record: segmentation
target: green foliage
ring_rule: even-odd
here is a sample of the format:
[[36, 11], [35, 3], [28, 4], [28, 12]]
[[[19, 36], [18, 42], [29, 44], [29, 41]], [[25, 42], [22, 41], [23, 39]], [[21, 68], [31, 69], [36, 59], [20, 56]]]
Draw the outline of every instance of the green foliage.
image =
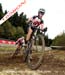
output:
[[49, 39], [47, 34], [45, 37], [45, 44], [46, 46], [50, 46], [52, 43], [52, 39]]
[[0, 2], [0, 12], [3, 13], [2, 6]]
[[27, 21], [26, 14], [25, 16], [23, 12], [22, 12], [19, 17], [19, 26], [20, 26], [24, 29], [25, 33], [27, 29], [26, 19]]
[[5, 10], [4, 15], [7, 14], [7, 10]]
[[[20, 37], [25, 35], [24, 31], [26, 30], [26, 19], [27, 21], [26, 15], [23, 14], [25, 13], [20, 13], [22, 14], [18, 15], [17, 11], [13, 16], [0, 26], [0, 38], [10, 39], [15, 40]], [[4, 13], [3, 14], [2, 5], [0, 3], [0, 20], [7, 12], [7, 11], [6, 9]]]
[[23, 36], [24, 36], [24, 31], [22, 27], [18, 26], [16, 29], [15, 39], [16, 38], [17, 39]]
[[3, 28], [4, 32], [3, 30], [4, 36], [5, 38], [9, 39], [13, 39], [15, 34], [16, 34], [16, 30], [14, 26], [13, 27], [9, 21], [7, 21], [3, 24]]
[[9, 20], [13, 26], [17, 27], [18, 25], [19, 27], [19, 19], [17, 11]]
[[25, 13], [21, 13], [18, 17], [18, 13], [16, 12], [9, 20], [13, 26], [17, 27], [20, 26], [24, 28], [25, 28], [26, 22], [27, 18], [26, 20], [26, 15], [23, 14]]
[[3, 16], [3, 13], [2, 6], [0, 3], [0, 20]]
[[4, 37], [4, 30], [2, 26], [0, 26], [0, 38]]
[[55, 38], [52, 43], [52, 45], [57, 46], [65, 46], [65, 33], [64, 33], [60, 35], [59, 35], [56, 37]]
[[0, 20], [3, 16], [3, 13], [0, 12]]

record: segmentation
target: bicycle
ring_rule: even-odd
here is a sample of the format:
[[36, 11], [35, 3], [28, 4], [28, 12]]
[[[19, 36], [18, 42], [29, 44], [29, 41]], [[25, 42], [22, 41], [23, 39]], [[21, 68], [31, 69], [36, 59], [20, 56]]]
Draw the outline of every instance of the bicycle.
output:
[[[46, 28], [43, 30], [38, 29], [40, 28], [36, 28], [35, 32], [33, 32], [30, 39], [27, 44], [27, 45], [26, 49], [25, 46], [23, 51], [24, 59], [26, 61], [28, 66], [32, 69], [33, 69], [33, 70], [38, 68], [38, 66], [39, 68], [42, 62], [45, 49], [45, 43], [44, 39], [45, 33], [47, 30], [47, 28]], [[14, 52], [17, 53], [19, 52]], [[44, 33], [43, 34], [43, 32], [44, 32]]]

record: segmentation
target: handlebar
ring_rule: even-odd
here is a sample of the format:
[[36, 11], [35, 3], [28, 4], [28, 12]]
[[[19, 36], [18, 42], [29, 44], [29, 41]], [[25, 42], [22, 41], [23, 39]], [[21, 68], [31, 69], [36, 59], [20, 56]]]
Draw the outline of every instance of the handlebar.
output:
[[42, 30], [39, 28], [35, 28], [38, 30], [40, 30], [45, 33], [47, 31], [47, 27]]
[[42, 30], [44, 32], [46, 32], [47, 31], [47, 27]]

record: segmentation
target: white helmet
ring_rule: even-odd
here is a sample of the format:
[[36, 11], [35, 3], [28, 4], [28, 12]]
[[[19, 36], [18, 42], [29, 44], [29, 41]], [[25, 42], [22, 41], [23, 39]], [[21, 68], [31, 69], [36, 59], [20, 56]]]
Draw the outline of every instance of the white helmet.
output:
[[39, 13], [45, 14], [45, 9], [40, 8], [38, 12]]

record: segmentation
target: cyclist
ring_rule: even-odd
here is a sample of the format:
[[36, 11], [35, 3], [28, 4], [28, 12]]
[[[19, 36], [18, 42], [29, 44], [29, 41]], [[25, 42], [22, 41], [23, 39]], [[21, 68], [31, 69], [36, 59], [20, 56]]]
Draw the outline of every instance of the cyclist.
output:
[[[42, 19], [42, 18], [45, 13], [45, 9], [41, 9], [43, 8], [39, 9], [38, 14], [39, 15], [34, 16], [31, 18], [27, 20], [28, 25], [29, 23], [28, 31], [25, 41], [24, 41], [26, 45], [29, 40], [31, 36], [32, 32], [34, 32], [36, 28], [36, 27], [40, 27], [40, 29], [43, 29], [44, 25], [44, 23]], [[24, 40], [23, 38], [19, 38], [21, 39], [18, 39], [17, 43], [19, 43], [19, 46], [22, 45], [22, 39]]]

